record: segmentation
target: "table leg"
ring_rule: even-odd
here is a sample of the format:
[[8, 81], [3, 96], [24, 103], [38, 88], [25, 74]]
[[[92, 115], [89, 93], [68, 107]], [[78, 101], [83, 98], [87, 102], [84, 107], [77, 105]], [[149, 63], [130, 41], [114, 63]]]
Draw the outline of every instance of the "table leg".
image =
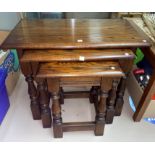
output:
[[28, 93], [30, 97], [31, 103], [31, 105], [30, 105], [33, 117], [34, 120], [39, 120], [41, 117], [40, 110], [40, 106], [38, 100], [38, 95], [36, 87], [35, 88], [33, 77], [30, 75], [26, 75], [26, 81], [28, 85]]
[[112, 88], [109, 93], [109, 96], [107, 100], [107, 104], [106, 119], [106, 124], [110, 124], [114, 121], [113, 120], [115, 113], [115, 109], [114, 104], [115, 106], [116, 93], [117, 89], [118, 81], [116, 78], [115, 80], [113, 80], [112, 84]]
[[53, 126], [54, 138], [62, 138], [63, 136], [62, 124], [61, 109], [60, 99], [60, 95], [59, 92], [60, 94], [59, 80], [55, 79], [49, 79], [47, 80], [48, 84], [48, 88], [51, 93], [52, 93], [52, 102], [53, 100], [52, 106], [53, 122]]
[[51, 112], [49, 106], [49, 100], [50, 102], [49, 97], [49, 95], [47, 90], [46, 89], [46, 81], [42, 79], [41, 79], [37, 81], [38, 85], [39, 98], [41, 110], [41, 115], [42, 123], [44, 128], [48, 128], [51, 127], [51, 123], [52, 121], [51, 116]]
[[[28, 85], [28, 93], [31, 101], [31, 105], [30, 105], [32, 113], [33, 118], [34, 120], [38, 120], [41, 119], [40, 104], [39, 106], [38, 93], [36, 87], [34, 83], [33, 72], [32, 73], [31, 63], [25, 62], [20, 62], [20, 64], [21, 70], [25, 77], [25, 79]], [[20, 56], [18, 52], [18, 55], [20, 59], [22, 56], [21, 54]]]
[[64, 92], [62, 86], [60, 89], [60, 99], [59, 100], [60, 104], [64, 104]]
[[123, 77], [122, 77], [118, 86], [117, 95], [115, 103], [115, 116], [120, 116], [121, 114], [124, 102], [123, 98], [124, 96], [126, 85], [126, 76], [125, 76]]
[[106, 102], [108, 95], [108, 91], [110, 90], [111, 84], [111, 79], [102, 79], [101, 82], [100, 98], [100, 100], [97, 106], [96, 122], [95, 129], [95, 134], [96, 136], [100, 136], [103, 135], [104, 131], [105, 124], [106, 110]]
[[89, 99], [90, 103], [94, 103], [98, 101], [98, 87], [96, 86], [92, 86], [91, 91], [90, 89], [90, 94]]

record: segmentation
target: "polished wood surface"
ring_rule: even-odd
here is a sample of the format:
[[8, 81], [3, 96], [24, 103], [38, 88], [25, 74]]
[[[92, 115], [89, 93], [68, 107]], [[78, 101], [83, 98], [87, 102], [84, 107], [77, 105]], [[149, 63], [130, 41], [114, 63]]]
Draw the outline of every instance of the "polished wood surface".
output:
[[49, 92], [52, 94], [52, 109], [51, 107], [53, 118], [53, 127], [54, 137], [57, 138], [61, 138], [63, 135], [63, 130], [62, 125], [63, 125], [62, 121], [61, 112], [61, 104], [59, 98], [60, 100], [60, 93], [59, 95], [60, 90], [60, 86], [59, 79], [57, 78], [50, 78], [52, 79], [47, 79], [48, 87]]
[[117, 94], [116, 96], [117, 88], [119, 81], [118, 79], [114, 79], [112, 82], [112, 87], [109, 93], [109, 95], [107, 100], [107, 104], [106, 119], [106, 124], [112, 124], [113, 123], [113, 119], [115, 115], [115, 102], [116, 98]]
[[2, 48], [31, 49], [64, 49], [87, 48], [115, 48], [122, 47], [120, 48], [131, 47], [143, 47], [150, 46], [149, 41], [142, 34], [137, 32], [131, 25], [127, 20], [119, 19], [54, 19], [50, 20], [46, 19], [42, 20], [30, 20], [22, 19], [19, 23], [10, 34], [4, 42], [1, 47]]
[[133, 59], [134, 55], [131, 49], [96, 49], [88, 50], [82, 49], [84, 50], [80, 50], [76, 49], [78, 50], [25, 50], [23, 55], [20, 60], [23, 62], [40, 62], [59, 61], [87, 61], [102, 60], [106, 60], [123, 59]]
[[64, 92], [64, 98], [88, 98], [90, 94], [90, 91], [72, 91], [68, 92]]
[[61, 80], [60, 85], [63, 86], [67, 86], [71, 85], [77, 87], [83, 87], [84, 84], [86, 86], [87, 83], [87, 86], [99, 86], [100, 84], [101, 77], [100, 76], [96, 76], [90, 77], [86, 76], [88, 77], [81, 77], [83, 78], [75, 77], [61, 77]]
[[49, 97], [48, 91], [46, 91], [46, 81], [44, 80], [39, 80], [37, 81], [38, 85], [38, 89], [39, 97], [38, 97], [40, 105], [41, 112], [41, 116], [42, 122], [44, 128], [50, 128], [51, 126], [52, 121], [51, 118], [51, 111], [49, 107], [49, 100], [50, 102]]
[[106, 117], [107, 105], [108, 93], [110, 91], [112, 84], [113, 78], [106, 78], [102, 77], [101, 81], [100, 90], [100, 99], [97, 105], [96, 106], [96, 114], [95, 121], [96, 119], [96, 124], [94, 132], [96, 136], [98, 136], [103, 135], [104, 131], [104, 129], [106, 121]]
[[34, 83], [34, 80], [32, 76], [30, 75], [26, 75], [26, 78], [25, 79], [27, 83], [28, 87], [28, 93], [31, 101], [30, 108], [31, 106], [32, 115], [34, 120], [39, 120], [41, 117], [40, 102], [39, 104], [38, 96], [39, 94], [37, 93], [37, 89]]
[[[71, 19], [41, 20], [24, 20], [26, 19], [20, 21], [18, 25], [14, 29], [0, 47], [3, 49], [13, 48], [17, 49], [18, 55], [19, 56], [21, 69], [26, 78], [28, 86], [31, 103], [31, 108], [34, 119], [38, 119], [42, 118], [43, 125], [47, 126], [51, 123], [49, 118], [50, 114], [48, 107], [47, 95], [41, 95], [43, 102], [45, 98], [46, 103], [42, 103], [42, 110], [39, 106], [40, 102], [39, 97], [39, 92], [42, 91], [40, 88], [36, 87], [35, 76], [37, 73], [40, 62], [63, 61], [90, 61], [107, 60], [114, 61], [118, 60], [120, 67], [126, 75], [131, 69], [133, 62], [133, 55], [130, 50], [138, 47], [142, 47], [145, 54], [150, 60], [154, 67], [154, 52], [153, 47], [150, 48], [151, 43], [149, 38], [138, 28], [135, 25], [135, 24], [126, 20], [118, 19]], [[99, 77], [92, 77], [94, 78], [87, 77], [87, 79], [79, 78], [67, 77], [60, 82], [60, 86], [62, 85], [77, 84], [82, 87], [87, 80], [87, 84], [94, 86], [99, 86], [101, 78]], [[134, 120], [139, 121], [141, 118], [146, 106], [145, 107], [144, 101], [148, 103], [149, 99], [148, 95], [152, 94], [152, 90], [151, 83], [154, 87], [154, 83], [152, 77], [155, 79], [152, 75], [149, 85], [145, 92], [138, 108], [134, 117]], [[122, 81], [119, 85], [119, 88], [117, 92], [117, 98], [115, 106], [115, 111], [120, 112], [115, 115], [120, 115], [122, 110], [123, 102], [123, 97], [125, 88], [125, 84]], [[96, 102], [97, 91], [96, 90], [94, 95], [92, 102]], [[48, 116], [46, 117], [42, 116], [47, 109]], [[59, 117], [59, 122], [61, 125], [61, 117]], [[62, 127], [57, 130], [63, 131]], [[37, 83], [38, 86], [42, 84]], [[43, 110], [45, 104], [46, 108]], [[76, 71], [77, 69], [71, 69]], [[56, 106], [58, 101], [56, 100]], [[57, 98], [58, 94], [55, 95]], [[79, 80], [81, 82], [76, 82]], [[45, 85], [43, 89], [45, 90]], [[62, 97], [60, 96], [60, 97], [62, 101]], [[113, 98], [112, 101], [113, 104]]]
[[85, 131], [94, 130], [95, 128], [95, 122], [74, 122], [68, 123], [70, 122], [66, 123], [63, 123], [63, 130], [64, 132], [73, 131]]
[[125, 76], [123, 77], [122, 77], [118, 86], [117, 93], [117, 95], [115, 103], [115, 116], [120, 116], [123, 108], [124, 100], [125, 99], [123, 99], [126, 87], [126, 81], [127, 77]]
[[119, 77], [124, 76], [124, 75], [118, 63], [117, 62], [109, 61], [107, 61], [102, 62], [60, 62], [42, 63], [40, 65], [39, 70], [37, 74], [37, 77], [42, 77], [46, 78], [55, 77], [93, 77], [102, 76], [107, 77], [105, 76], [111, 77], [112, 76]]
[[[53, 132], [55, 138], [63, 138], [63, 131], [77, 131], [94, 130], [95, 136], [102, 136], [104, 133], [104, 129], [106, 122], [106, 116], [109, 123], [113, 119], [115, 110], [114, 109], [114, 101], [116, 95], [111, 96], [116, 93], [117, 79], [119, 80], [124, 74], [121, 69], [118, 62], [112, 61], [102, 61], [100, 62], [58, 62], [40, 63], [40, 66], [36, 76], [36, 80], [47, 80], [49, 92], [52, 94], [52, 104], [53, 126]], [[62, 96], [60, 96], [62, 89], [63, 85], [60, 85], [64, 79], [68, 79], [68, 85], [71, 87], [79, 84], [78, 81], [84, 81], [82, 86], [87, 86], [92, 78], [92, 84], [97, 75], [99, 79], [100, 93], [100, 100], [98, 103], [98, 94], [97, 97], [97, 101], [93, 101], [95, 106], [96, 112], [95, 122], [86, 122], [80, 123], [82, 122], [63, 123], [61, 112], [61, 103], [60, 99]], [[72, 97], [78, 92], [67, 95], [64, 92], [63, 97]], [[86, 92], [83, 96], [91, 97]], [[109, 97], [109, 104], [107, 104], [107, 100]], [[110, 88], [112, 93], [109, 94]], [[94, 94], [90, 94], [93, 96]], [[90, 85], [93, 86], [95, 85]]]

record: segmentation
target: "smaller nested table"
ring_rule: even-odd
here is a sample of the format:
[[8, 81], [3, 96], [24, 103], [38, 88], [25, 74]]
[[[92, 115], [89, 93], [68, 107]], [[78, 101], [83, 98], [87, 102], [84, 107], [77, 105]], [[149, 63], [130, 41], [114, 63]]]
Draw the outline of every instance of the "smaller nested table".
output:
[[[40, 63], [36, 76], [39, 87], [40, 96], [40, 100], [45, 101], [48, 96], [47, 95], [46, 89], [43, 88], [43, 84], [47, 80], [48, 91], [51, 92], [53, 101], [52, 104], [53, 126], [54, 138], [61, 138], [64, 131], [73, 131], [94, 130], [96, 136], [103, 135], [105, 123], [108, 121], [112, 122], [115, 113], [115, 109], [114, 105], [116, 96], [116, 92], [118, 83], [121, 77], [126, 76], [121, 69], [118, 62], [109, 61], [95, 62], [90, 62], [55, 62], [43, 63], [45, 62]], [[96, 111], [96, 117], [94, 118], [95, 122], [79, 122], [63, 123], [62, 120], [61, 113], [60, 92], [60, 88], [63, 88], [65, 86], [75, 86], [77, 87], [82, 85], [83, 86], [100, 86], [100, 91], [99, 95], [101, 100], [98, 103], [98, 97], [94, 103]], [[45, 109], [44, 116], [48, 115], [50, 117], [50, 111]], [[44, 117], [44, 119], [48, 119], [46, 118]]]

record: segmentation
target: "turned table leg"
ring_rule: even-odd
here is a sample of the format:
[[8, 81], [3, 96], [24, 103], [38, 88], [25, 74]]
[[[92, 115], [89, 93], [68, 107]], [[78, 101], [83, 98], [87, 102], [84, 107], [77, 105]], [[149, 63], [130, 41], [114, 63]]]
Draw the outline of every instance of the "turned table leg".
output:
[[26, 78], [25, 78], [28, 85], [28, 93], [30, 97], [31, 103], [31, 105], [30, 105], [33, 117], [34, 120], [39, 120], [41, 118], [40, 107], [38, 99], [38, 95], [36, 87], [35, 88], [33, 77], [30, 75], [26, 75]]
[[[27, 63], [23, 62], [20, 62], [20, 64], [21, 70], [25, 77], [26, 83], [27, 81], [28, 89], [28, 93], [31, 101], [30, 108], [31, 106], [32, 115], [34, 120], [38, 120], [41, 119], [40, 104], [39, 106], [38, 94], [35, 84], [34, 85], [33, 72], [31, 67], [31, 63], [25, 62]], [[18, 52], [19, 57], [20, 59], [22, 55], [21, 54], [20, 56]]]
[[106, 101], [108, 96], [108, 92], [111, 86], [111, 79], [102, 79], [101, 82], [100, 96], [100, 100], [97, 106], [97, 112], [96, 117], [95, 134], [96, 136], [100, 136], [103, 135], [104, 131], [105, 124], [106, 110]]
[[96, 86], [92, 86], [91, 91], [90, 89], [90, 94], [89, 99], [90, 103], [97, 103], [98, 99], [98, 87]]
[[59, 100], [60, 104], [64, 104], [64, 92], [62, 86], [60, 89], [60, 96]]
[[48, 128], [51, 127], [51, 121], [52, 123], [51, 116], [51, 112], [49, 106], [49, 100], [50, 102], [49, 98], [49, 94], [46, 88], [46, 84], [45, 80], [41, 79], [37, 81], [38, 85], [39, 98], [41, 111], [41, 115], [42, 123], [44, 128]]
[[62, 138], [63, 136], [62, 124], [61, 109], [60, 100], [60, 96], [59, 92], [60, 94], [59, 80], [57, 79], [49, 79], [47, 80], [48, 82], [48, 86], [49, 90], [52, 94], [52, 102], [53, 100], [52, 107], [53, 122], [53, 126], [54, 138]]
[[114, 121], [113, 120], [115, 113], [115, 106], [114, 108], [115, 105], [116, 93], [118, 82], [118, 80], [113, 80], [112, 84], [112, 88], [109, 93], [109, 96], [107, 100], [107, 104], [106, 117], [106, 124], [110, 124]]
[[57, 92], [53, 92], [53, 102], [52, 106], [53, 120], [53, 124], [54, 136], [55, 138], [59, 138], [63, 137], [62, 126], [61, 110], [59, 99], [59, 94]]
[[123, 98], [124, 96], [126, 85], [126, 76], [124, 77], [122, 77], [120, 81], [118, 86], [117, 95], [115, 103], [115, 116], [120, 116], [121, 114], [124, 102]]

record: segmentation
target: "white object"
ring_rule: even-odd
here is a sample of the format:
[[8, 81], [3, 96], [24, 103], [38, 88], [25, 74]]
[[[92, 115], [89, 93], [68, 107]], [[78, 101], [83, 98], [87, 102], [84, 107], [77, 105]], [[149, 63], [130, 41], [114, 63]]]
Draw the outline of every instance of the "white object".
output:
[[111, 69], [114, 70], [115, 70], [115, 67], [112, 66]]
[[129, 56], [129, 53], [125, 53], [126, 56]]
[[142, 41], [146, 43], [147, 41], [148, 40], [144, 40]]
[[79, 60], [82, 61], [86, 60], [85, 59], [85, 57], [83, 56], [79, 56]]
[[84, 41], [82, 39], [78, 39], [77, 42], [80, 43]]

